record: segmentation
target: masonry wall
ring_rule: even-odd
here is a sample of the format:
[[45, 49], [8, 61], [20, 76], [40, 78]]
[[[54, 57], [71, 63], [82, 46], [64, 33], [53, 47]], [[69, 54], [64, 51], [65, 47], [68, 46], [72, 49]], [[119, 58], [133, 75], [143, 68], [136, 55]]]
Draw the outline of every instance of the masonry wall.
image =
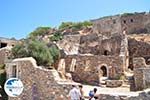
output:
[[110, 16], [94, 20], [91, 21], [94, 23], [93, 27], [93, 31], [94, 33], [98, 33], [105, 36], [110, 37], [111, 35], [120, 34], [122, 33], [125, 28], [127, 32], [127, 34], [135, 34], [148, 33], [149, 35], [150, 31], [150, 13], [146, 13], [144, 12], [142, 13], [127, 13], [120, 15]]
[[1, 48], [0, 51], [0, 64], [5, 64], [5, 61], [7, 57], [11, 54], [10, 51], [10, 49], [6, 47], [5, 48]]
[[98, 33], [103, 35], [109, 37], [112, 35], [117, 33], [117, 34], [121, 33], [121, 26], [120, 19], [120, 15], [115, 15], [117, 16], [112, 16], [104, 17], [99, 19], [93, 20], [91, 21], [94, 23], [93, 27], [93, 31], [94, 33]]
[[9, 46], [13, 46], [19, 41], [10, 39], [0, 37], [0, 49], [1, 47], [1, 43], [6, 43], [8, 47]]
[[80, 40], [80, 35], [67, 35], [63, 37], [65, 38], [64, 39], [59, 41], [56, 43], [59, 48], [59, 49], [63, 49], [65, 53], [70, 55], [71, 54], [77, 54], [78, 52]]
[[149, 64], [150, 64], [150, 62], [147, 60], [150, 59], [150, 44], [142, 41], [138, 41], [134, 39], [129, 38], [128, 40], [129, 42], [128, 41], [129, 47], [128, 45], [129, 49], [130, 62], [130, 66], [132, 66], [132, 58], [137, 57], [142, 57], [146, 59], [146, 63]]
[[138, 34], [143, 33], [147, 33], [147, 29], [145, 27], [144, 22], [144, 18], [145, 14], [143, 13], [136, 13], [134, 14], [123, 14], [121, 17], [121, 21], [122, 31], [125, 27], [126, 28], [127, 34], [137, 34], [140, 33]]
[[141, 57], [139, 58], [135, 58], [133, 59], [134, 69], [134, 74], [135, 88], [136, 91], [145, 89], [150, 87], [150, 65], [146, 65], [145, 60]]
[[135, 69], [134, 72], [135, 86], [136, 90], [142, 90], [148, 88], [150, 88], [150, 68], [137, 68], [139, 69]]
[[[75, 56], [68, 56], [65, 58], [66, 66], [66, 72], [68, 72], [72, 73], [73, 80], [77, 82], [92, 84], [98, 85], [99, 83], [100, 78], [102, 77], [102, 73], [101, 68], [103, 66], [105, 66], [107, 70], [107, 76], [105, 77], [109, 77], [111, 79], [117, 79], [123, 72], [122, 66], [122, 62], [119, 57], [105, 56], [98, 56], [94, 55], [96, 56], [88, 55], [75, 55], [77, 56], [73, 55]], [[72, 71], [70, 70], [72, 61], [74, 59], [76, 60], [74, 68], [74, 71]]]
[[98, 36], [98, 34], [88, 34], [90, 35], [82, 36], [81, 36], [79, 49], [79, 53], [83, 54], [87, 54], [91, 53], [89, 54], [100, 55], [119, 55], [120, 53], [121, 44], [122, 38], [120, 35], [112, 37], [108, 39], [103, 39], [103, 37], [102, 36]]
[[[35, 65], [35, 60], [34, 60], [31, 58], [25, 58], [20, 59], [16, 59], [12, 62], [17, 64], [17, 77], [19, 77], [23, 83], [24, 87], [23, 93], [18, 97], [14, 98], [11, 98], [10, 96], [9, 100], [67, 100], [67, 97], [69, 85], [67, 86], [63, 85], [59, 85], [54, 79], [54, 75], [53, 75], [51, 70], [43, 69]], [[8, 73], [9, 75], [9, 72]]]

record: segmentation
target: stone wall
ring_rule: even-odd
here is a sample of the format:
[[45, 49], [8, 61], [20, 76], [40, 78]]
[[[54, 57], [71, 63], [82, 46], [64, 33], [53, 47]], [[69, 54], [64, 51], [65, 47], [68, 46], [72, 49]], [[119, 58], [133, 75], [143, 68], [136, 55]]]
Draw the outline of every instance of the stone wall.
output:
[[[16, 74], [18, 78], [20, 78], [23, 83], [24, 87], [23, 93], [18, 97], [14, 98], [11, 98], [10, 96], [9, 100], [67, 100], [68, 89], [70, 89], [69, 87], [71, 86], [67, 85], [59, 85], [56, 81], [54, 77], [53, 72], [52, 70], [49, 70], [36, 66], [36, 61], [32, 58], [23, 58], [19, 59], [16, 59], [12, 61], [13, 66], [6, 66], [7, 68], [7, 74], [10, 74], [11, 73], [9, 69], [9, 68], [14, 66], [16, 64], [17, 69]], [[6, 75], [8, 76], [10, 75]]]
[[121, 46], [122, 37], [120, 35], [112, 37], [108, 39], [103, 39], [103, 37], [98, 35], [99, 34], [88, 34], [90, 35], [82, 36], [81, 35], [80, 44], [79, 53], [82, 54], [87, 54], [91, 53], [89, 54], [100, 55], [119, 55]]
[[150, 44], [146, 42], [140, 41], [138, 41], [132, 38], [130, 38], [128, 39], [129, 43], [128, 41], [129, 47], [128, 45], [129, 49], [130, 62], [130, 66], [132, 66], [132, 59], [135, 57], [142, 57], [146, 59], [146, 62], [147, 64], [150, 63], [148, 60], [149, 58], [150, 60]]
[[6, 44], [6, 46], [13, 46], [19, 41], [16, 40], [4, 38], [0, 37], [0, 48], [2, 48], [1, 45], [2, 47], [2, 43]]
[[150, 88], [150, 67], [148, 68], [139, 68], [134, 70], [134, 74], [135, 86], [135, 90], [142, 90], [148, 88]]
[[78, 54], [79, 45], [80, 41], [80, 35], [67, 35], [65, 36], [64, 36], [63, 40], [61, 40], [56, 43], [59, 48], [59, 49], [63, 49], [66, 54], [69, 55], [74, 54]]
[[[119, 75], [121, 75], [123, 72], [122, 66], [122, 62], [119, 57], [111, 56], [104, 56], [88, 55], [71, 55], [73, 56], [68, 56], [65, 58], [66, 68], [66, 72], [72, 73], [72, 77], [74, 81], [84, 83], [93, 84], [98, 85], [100, 81], [100, 79], [103, 75], [111, 79], [118, 79]], [[106, 71], [102, 70], [102, 67], [105, 67], [106, 69]], [[74, 61], [74, 65], [73, 63]]]
[[136, 96], [129, 96], [131, 97], [127, 96], [121, 96], [111, 95], [101, 94], [98, 99], [99, 100], [150, 100], [150, 91], [143, 91], [137, 94], [139, 95]]
[[137, 13], [133, 14], [123, 14], [121, 17], [121, 21], [122, 31], [125, 27], [127, 31], [127, 34], [134, 34], [147, 33], [148, 32], [146, 28], [145, 27], [144, 22], [145, 24], [144, 20], [145, 16], [145, 13]]
[[144, 13], [128, 13], [120, 15], [110, 16], [94, 20], [91, 21], [94, 23], [93, 27], [93, 31], [94, 33], [98, 33], [108, 37], [112, 36], [110, 35], [118, 34], [122, 33], [125, 28], [127, 32], [127, 34], [135, 34], [146, 33], [150, 33], [150, 13], [148, 13], [142, 12]]
[[112, 35], [117, 33], [117, 34], [121, 33], [121, 28], [120, 15], [115, 15], [117, 16], [112, 16], [104, 17], [99, 19], [93, 20], [91, 21], [94, 23], [93, 27], [93, 31], [94, 33], [98, 33], [103, 35], [107, 37], [110, 37]]
[[133, 59], [134, 61], [133, 60], [134, 66], [134, 76], [135, 86], [135, 90], [142, 90], [148, 88], [150, 88], [150, 65], [146, 65], [145, 62], [146, 61], [142, 58], [135, 58]]
[[3, 48], [1, 48], [0, 51], [0, 64], [5, 64], [5, 61], [7, 58], [11, 53], [11, 48], [7, 47]]

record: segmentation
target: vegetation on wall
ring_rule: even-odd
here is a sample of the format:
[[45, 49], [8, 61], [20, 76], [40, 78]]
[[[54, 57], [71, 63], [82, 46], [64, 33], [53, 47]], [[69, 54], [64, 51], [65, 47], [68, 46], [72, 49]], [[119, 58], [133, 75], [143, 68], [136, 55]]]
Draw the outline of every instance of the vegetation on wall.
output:
[[29, 34], [29, 37], [32, 38], [38, 36], [44, 35], [49, 33], [49, 30], [52, 28], [50, 27], [39, 27], [37, 28], [32, 32]]
[[69, 22], [62, 22], [60, 26], [59, 27], [60, 30], [71, 29], [75, 31], [83, 29], [85, 27], [91, 26], [93, 24], [89, 21], [85, 21], [83, 22], [75, 22], [77, 23]]
[[36, 60], [38, 65], [50, 65], [54, 63], [60, 56], [60, 52], [58, 48], [57, 47], [53, 45], [50, 47], [49, 48], [45, 42], [43, 42], [43, 37], [44, 35], [48, 35], [50, 33], [48, 32], [52, 32], [49, 36], [50, 44], [53, 41], [58, 41], [62, 39], [63, 37], [63, 36], [62, 32], [66, 29], [72, 29], [73, 31], [77, 31], [82, 29], [84, 28], [92, 25], [92, 23], [88, 21], [83, 21], [85, 22], [75, 22], [77, 23], [69, 22], [64, 22], [58, 27], [60, 28], [50, 31], [52, 29], [51, 27], [40, 27], [36, 28], [33, 32], [29, 33], [29, 34], [28, 38], [24, 40], [20, 43], [16, 45], [12, 48], [12, 58], [32, 57]]
[[58, 41], [62, 39], [63, 37], [63, 36], [60, 32], [56, 32], [53, 34], [54, 35], [50, 37], [50, 40], [53, 41]]

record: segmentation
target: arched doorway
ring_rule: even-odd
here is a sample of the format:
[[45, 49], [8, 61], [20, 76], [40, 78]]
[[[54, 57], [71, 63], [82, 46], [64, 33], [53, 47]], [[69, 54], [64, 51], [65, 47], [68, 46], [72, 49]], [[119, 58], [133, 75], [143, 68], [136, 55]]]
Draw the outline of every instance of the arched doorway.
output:
[[102, 76], [105, 77], [107, 77], [107, 70], [106, 66], [103, 66], [100, 68], [102, 72]]

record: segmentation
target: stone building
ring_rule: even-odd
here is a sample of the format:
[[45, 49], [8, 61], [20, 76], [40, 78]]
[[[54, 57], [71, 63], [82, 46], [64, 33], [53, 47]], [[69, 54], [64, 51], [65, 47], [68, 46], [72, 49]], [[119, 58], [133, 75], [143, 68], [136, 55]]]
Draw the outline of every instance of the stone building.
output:
[[101, 83], [101, 81], [105, 76], [105, 78], [113, 80], [120, 79], [122, 75], [126, 75], [124, 74], [129, 71], [134, 69], [133, 59], [136, 57], [143, 57], [148, 65], [150, 57], [150, 49], [149, 51], [150, 43], [148, 42], [140, 41], [130, 37], [131, 35], [135, 34], [139, 35], [140, 34], [147, 34], [147, 36], [150, 32], [149, 28], [150, 24], [150, 14], [148, 13], [132, 13], [134, 14], [127, 13], [129, 14], [124, 14], [120, 15], [104, 17], [99, 19], [93, 20], [92, 21], [94, 25], [93, 26], [93, 30], [91, 34], [81, 35], [83, 34], [73, 35], [65, 35], [63, 40], [57, 42], [57, 46], [63, 50], [66, 55], [62, 57], [66, 66], [65, 67], [65, 71], [71, 74], [74, 81], [97, 85]]
[[134, 74], [135, 88], [136, 92], [138, 90], [143, 90], [149, 88], [150, 88], [150, 65], [148, 65], [145, 63], [145, 59], [141, 57], [137, 57], [139, 58], [134, 58], [133, 60], [134, 70]]
[[73, 80], [77, 82], [92, 84], [98, 85], [101, 83], [102, 79], [103, 78], [117, 80], [122, 76], [124, 72], [127, 68], [126, 67], [128, 64], [128, 46], [127, 38], [126, 36], [122, 36], [120, 35], [114, 36], [108, 39], [103, 39], [103, 37], [99, 36], [96, 34], [91, 34], [87, 35], [68, 35], [64, 37], [64, 39], [58, 42], [57, 41], [57, 46], [62, 49], [63, 49], [66, 55], [63, 57], [61, 58], [64, 59], [65, 66], [64, 70], [68, 73], [71, 73], [72, 77]]
[[17, 40], [13, 39], [9, 39], [0, 37], [0, 48], [6, 47], [9, 46], [14, 46], [17, 42]]
[[127, 34], [133, 34], [146, 33], [150, 33], [150, 13], [146, 13], [144, 12], [142, 13], [127, 13], [119, 15], [114, 16], [110, 16], [101, 18], [94, 20], [92, 20], [93, 24], [94, 24], [93, 29], [94, 33], [102, 34], [108, 37], [109, 36], [122, 33], [125, 28], [127, 32]]
[[[17, 77], [18, 78], [23, 82], [24, 88], [23, 93], [19, 96], [15, 98], [11, 97], [9, 97], [9, 100], [66, 100], [68, 99], [67, 95], [68, 96], [69, 91], [71, 88], [71, 84], [65, 84], [61, 83], [60, 85], [59, 81], [60, 81], [58, 76], [59, 76], [56, 70], [49, 70], [36, 65], [36, 61], [31, 57], [27, 58], [21, 58], [15, 59], [10, 62], [6, 63], [6, 66], [7, 78]], [[71, 83], [74, 84], [76, 83]]]
[[[94, 25], [91, 34], [74, 34], [66, 33], [63, 39], [57, 42], [56, 44], [62, 52], [62, 56], [57, 63], [55, 67], [57, 70], [57, 74], [52, 70], [45, 69], [41, 67], [37, 66], [35, 60], [32, 58], [26, 58], [16, 59], [6, 64], [7, 76], [10, 77], [16, 77], [20, 78], [23, 82], [25, 89], [23, 93], [17, 98], [10, 98], [10, 100], [18, 100], [18, 98], [21, 100], [31, 100], [35, 98], [35, 100], [67, 100], [68, 86], [64, 85], [58, 83], [56, 79], [57, 75], [64, 79], [72, 79], [77, 82], [88, 84], [97, 85], [105, 84], [107, 86], [112, 87], [121, 86], [120, 80], [123, 75], [131, 69], [134, 74], [134, 80], [135, 90], [141, 90], [149, 87], [150, 81], [149, 83], [150, 77], [149, 79], [150, 73], [149, 68], [150, 58], [150, 42], [146, 42], [141, 40], [140, 41], [135, 38], [131, 38], [131, 35], [136, 34], [143, 33], [150, 34], [150, 14], [144, 13], [135, 13], [133, 14], [125, 14], [108, 17], [103, 18], [95, 20], [93, 20]], [[33, 86], [37, 91], [33, 93]], [[141, 58], [135, 58], [137, 57], [143, 57]]]
[[11, 52], [11, 48], [19, 41], [10, 39], [0, 37], [0, 64], [5, 64], [5, 60], [9, 57], [7, 56], [10, 56]]

